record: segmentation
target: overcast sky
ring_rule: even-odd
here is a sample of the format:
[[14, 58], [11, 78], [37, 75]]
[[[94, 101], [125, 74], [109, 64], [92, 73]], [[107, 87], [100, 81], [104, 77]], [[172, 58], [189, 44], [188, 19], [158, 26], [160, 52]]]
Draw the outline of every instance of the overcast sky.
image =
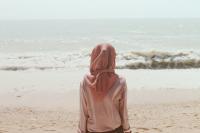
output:
[[83, 18], [139, 18], [158, 18], [162, 17], [167, 18], [176, 17], [174, 18], [200, 17], [200, 0], [0, 0], [0, 19], [60, 19]]

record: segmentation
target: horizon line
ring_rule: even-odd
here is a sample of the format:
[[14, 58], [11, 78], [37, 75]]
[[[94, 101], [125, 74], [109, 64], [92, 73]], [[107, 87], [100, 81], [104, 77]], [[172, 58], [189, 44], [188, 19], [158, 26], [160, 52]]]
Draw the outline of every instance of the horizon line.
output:
[[116, 19], [200, 19], [200, 17], [108, 17], [110, 18], [106, 17], [105, 18], [101, 17], [103, 18], [20, 18], [14, 19], [16, 18], [11, 18], [1, 19], [0, 17], [0, 21], [5, 20], [5, 21], [8, 20], [105, 20], [105, 19], [109, 20]]

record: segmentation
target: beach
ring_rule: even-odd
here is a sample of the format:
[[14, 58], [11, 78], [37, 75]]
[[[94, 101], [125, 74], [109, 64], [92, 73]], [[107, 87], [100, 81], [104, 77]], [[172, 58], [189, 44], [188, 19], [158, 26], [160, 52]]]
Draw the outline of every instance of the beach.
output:
[[[133, 133], [160, 133], [158, 132], [167, 133], [199, 133], [200, 129], [200, 125], [199, 121], [200, 117], [200, 101], [189, 101], [184, 103], [178, 102], [174, 103], [162, 104], [142, 104], [129, 106], [129, 119]], [[67, 132], [76, 133], [78, 121], [78, 112], [74, 111], [72, 112], [66, 109], [61, 109], [55, 108], [52, 110], [38, 110], [37, 108], [23, 107], [1, 107], [0, 114], [0, 133], [20, 133], [24, 132], [29, 133], [47, 133], [45, 132], [65, 133]]]
[[[38, 70], [18, 71], [0, 71], [0, 77], [1, 81], [0, 88], [0, 133], [32, 133], [36, 132], [41, 133], [50, 132], [61, 133], [68, 132], [75, 133], [77, 129], [79, 117], [79, 84], [83, 75], [89, 70], [85, 69], [80, 70], [77, 69], [73, 70], [48, 70], [42, 71]], [[135, 71], [131, 70], [115, 70], [121, 75], [127, 78], [128, 92], [128, 102], [129, 120], [133, 133], [155, 133], [159, 132], [168, 133], [196, 133], [200, 132], [200, 96], [199, 83], [197, 82], [200, 71], [199, 69], [190, 69], [188, 70], [139, 70]], [[187, 83], [183, 81], [188, 80]]]
[[89, 71], [90, 55], [93, 48], [100, 43], [110, 43], [116, 48], [116, 73], [125, 77], [128, 89], [128, 109], [130, 125], [133, 133], [200, 133], [200, 127], [200, 44], [200, 18], [176, 18], [170, 19], [154, 18], [122, 19], [57, 19], [53, 20], [45, 19], [21, 20], [0, 20], [0, 124], [0, 133], [76, 133], [79, 119], [79, 86], [84, 74]]

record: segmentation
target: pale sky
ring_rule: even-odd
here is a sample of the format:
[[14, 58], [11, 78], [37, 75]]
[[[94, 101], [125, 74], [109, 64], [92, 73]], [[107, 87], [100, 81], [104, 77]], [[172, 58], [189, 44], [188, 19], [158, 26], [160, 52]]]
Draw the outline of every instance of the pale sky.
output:
[[80, 19], [89, 18], [173, 18], [181, 18], [196, 17], [200, 18], [200, 0], [0, 0], [0, 19], [71, 19], [76, 18]]

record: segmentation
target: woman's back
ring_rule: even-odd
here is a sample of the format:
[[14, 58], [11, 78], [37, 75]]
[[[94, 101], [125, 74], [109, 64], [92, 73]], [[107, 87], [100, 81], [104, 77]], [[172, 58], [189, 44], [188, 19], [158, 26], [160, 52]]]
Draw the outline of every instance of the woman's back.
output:
[[[126, 96], [127, 89], [125, 80], [123, 77], [119, 77], [119, 79], [115, 82], [113, 86], [105, 97], [101, 101], [97, 102], [94, 100], [91, 92], [89, 88], [85, 87], [84, 88], [84, 83], [81, 83], [80, 92], [81, 98], [81, 102], [87, 102], [85, 103], [81, 103], [86, 107], [82, 107], [82, 111], [86, 112], [87, 114], [83, 113], [81, 114], [85, 114], [88, 118], [87, 123], [81, 122], [84, 125], [79, 125], [84, 129], [85, 124], [86, 126], [88, 131], [93, 132], [103, 132], [110, 131], [122, 125], [124, 129], [129, 129], [128, 117], [126, 105], [126, 101], [127, 95]], [[84, 117], [86, 116], [81, 116]]]
[[127, 101], [127, 87], [126, 83], [125, 78], [117, 75], [114, 70], [115, 68], [115, 56], [116, 56], [114, 48], [110, 45], [98, 45], [93, 51], [91, 56], [90, 73], [86, 74], [83, 80], [80, 85], [80, 118], [78, 131], [79, 133], [94, 132], [109, 132], [119, 128], [124, 131], [130, 132], [130, 126], [128, 122]]

